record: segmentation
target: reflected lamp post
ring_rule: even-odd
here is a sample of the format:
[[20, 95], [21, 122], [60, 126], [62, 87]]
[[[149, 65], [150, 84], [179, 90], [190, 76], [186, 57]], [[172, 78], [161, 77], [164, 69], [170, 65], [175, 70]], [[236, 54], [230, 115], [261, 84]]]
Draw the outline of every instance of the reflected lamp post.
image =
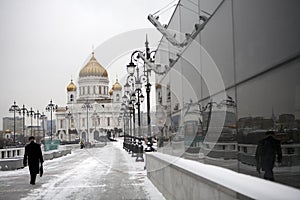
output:
[[16, 115], [15, 117], [16, 112], [20, 112], [20, 108], [19, 107], [14, 100], [14, 104], [9, 108], [9, 112], [13, 112], [14, 114], [14, 129], [13, 142], [15, 146], [15, 139], [16, 125], [16, 120], [15, 122]]
[[50, 125], [50, 131], [51, 129], [50, 137], [51, 142], [52, 140], [52, 134], [53, 132], [52, 127], [53, 129], [52, 124], [52, 113], [56, 111], [58, 107], [57, 105], [53, 104], [52, 100], [51, 98], [50, 102], [46, 107], [46, 111], [50, 112], [50, 120], [51, 118]]

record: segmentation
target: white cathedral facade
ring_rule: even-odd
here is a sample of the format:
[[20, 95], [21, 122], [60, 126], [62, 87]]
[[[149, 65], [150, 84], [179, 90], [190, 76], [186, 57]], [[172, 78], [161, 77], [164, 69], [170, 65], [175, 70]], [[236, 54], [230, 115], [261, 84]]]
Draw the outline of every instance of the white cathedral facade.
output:
[[122, 122], [118, 119], [122, 101], [122, 87], [117, 79], [109, 91], [109, 81], [108, 74], [105, 68], [97, 61], [93, 52], [90, 59], [84, 67], [80, 70], [78, 81], [78, 86], [76, 86], [72, 79], [67, 88], [67, 107], [59, 107], [56, 111], [56, 137], [62, 141], [75, 141], [80, 140], [84, 142], [91, 142], [98, 141], [108, 133], [115, 134], [123, 128]]

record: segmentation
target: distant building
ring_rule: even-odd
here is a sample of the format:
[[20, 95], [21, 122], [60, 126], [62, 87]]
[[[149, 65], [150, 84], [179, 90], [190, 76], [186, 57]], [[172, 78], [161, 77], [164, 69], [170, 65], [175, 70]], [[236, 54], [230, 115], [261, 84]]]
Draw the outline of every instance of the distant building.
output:
[[[3, 120], [3, 131], [8, 130], [8, 129], [13, 131], [14, 129], [14, 118], [12, 117], [4, 117]], [[22, 133], [23, 122], [22, 117], [17, 117], [19, 116], [15, 117], [15, 123], [16, 127], [15, 129], [16, 133]]]

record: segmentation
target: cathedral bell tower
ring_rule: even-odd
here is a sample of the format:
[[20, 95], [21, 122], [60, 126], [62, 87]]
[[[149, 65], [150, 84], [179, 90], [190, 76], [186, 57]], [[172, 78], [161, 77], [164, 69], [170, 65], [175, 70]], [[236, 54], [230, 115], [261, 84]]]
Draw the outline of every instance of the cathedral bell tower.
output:
[[73, 80], [71, 80], [71, 81], [67, 87], [67, 104], [70, 105], [68, 104], [72, 104], [76, 103], [76, 92], [77, 88], [73, 82]]
[[110, 91], [110, 95], [113, 100], [114, 103], [121, 103], [122, 101], [122, 87], [120, 83], [119, 84], [118, 79], [116, 79], [116, 81], [113, 85], [111, 90]]

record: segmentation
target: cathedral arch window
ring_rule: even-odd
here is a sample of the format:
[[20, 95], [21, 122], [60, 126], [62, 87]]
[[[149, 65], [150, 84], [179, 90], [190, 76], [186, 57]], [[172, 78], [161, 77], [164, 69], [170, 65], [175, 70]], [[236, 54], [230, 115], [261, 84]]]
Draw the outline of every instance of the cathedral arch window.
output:
[[120, 98], [119, 94], [116, 94], [116, 101], [119, 101], [120, 99]]
[[59, 126], [62, 130], [63, 126], [63, 120], [60, 120], [60, 126]]
[[73, 102], [74, 100], [74, 95], [72, 93], [70, 96], [70, 102]]
[[74, 128], [74, 119], [72, 117], [71, 122], [71, 128]]

